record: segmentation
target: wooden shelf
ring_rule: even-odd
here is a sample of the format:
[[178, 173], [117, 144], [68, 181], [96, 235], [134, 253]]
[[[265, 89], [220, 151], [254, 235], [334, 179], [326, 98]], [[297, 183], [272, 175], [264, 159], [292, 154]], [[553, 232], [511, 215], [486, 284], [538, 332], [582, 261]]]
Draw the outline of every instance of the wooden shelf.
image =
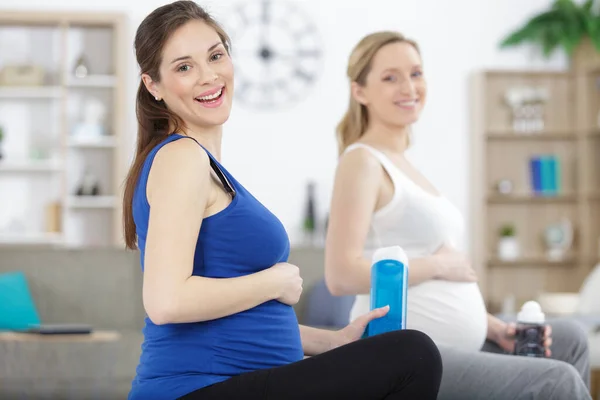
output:
[[69, 208], [80, 209], [110, 209], [116, 206], [116, 196], [69, 196], [66, 202], [66, 206]]
[[525, 69], [489, 69], [484, 72], [488, 77], [497, 78], [506, 78], [504, 77], [513, 78], [544, 78], [548, 79], [564, 77], [569, 73], [561, 70]]
[[600, 192], [591, 192], [586, 195], [587, 199], [592, 201], [596, 201], [600, 200]]
[[596, 66], [598, 67], [593, 68], [588, 71], [588, 74], [592, 75], [596, 75], [600, 74], [600, 66]]
[[571, 203], [577, 201], [577, 196], [574, 194], [562, 194], [554, 196], [528, 195], [529, 194], [517, 195], [503, 195], [495, 194], [488, 196], [488, 203], [493, 204], [527, 204], [531, 203], [535, 204], [544, 203]]
[[576, 135], [572, 133], [563, 132], [533, 133], [529, 134], [509, 132], [491, 132], [487, 134], [487, 139], [490, 141], [537, 141], [541, 140], [554, 141], [573, 141], [577, 139]]
[[8, 160], [6, 161], [0, 160], [0, 172], [13, 173], [50, 173], [62, 171], [62, 166], [59, 162], [43, 160], [34, 160], [12, 161]]
[[588, 131], [587, 136], [593, 139], [600, 139], [600, 129], [590, 129], [592, 130]]
[[54, 86], [24, 87], [0, 86], [0, 99], [57, 99], [62, 97], [62, 88], [59, 86]]
[[550, 260], [543, 256], [534, 256], [532, 257], [525, 257], [517, 259], [513, 261], [508, 261], [502, 260], [496, 257], [493, 257], [488, 260], [488, 265], [496, 267], [554, 267], [552, 266], [561, 267], [567, 267], [576, 266], [579, 260], [574, 257], [568, 257], [562, 260], [556, 261]]
[[[484, 70], [474, 76], [471, 95], [472, 107], [471, 188], [471, 256], [473, 264], [479, 267], [478, 275], [484, 298], [487, 304], [501, 304], [509, 296], [531, 299], [541, 292], [578, 291], [592, 264], [590, 255], [597, 254], [600, 236], [600, 187], [600, 156], [599, 148], [600, 128], [595, 126], [600, 105], [600, 96], [590, 77], [582, 75], [589, 69], [574, 64], [572, 69], [560, 71], [514, 70]], [[543, 113], [545, 129], [540, 132], [522, 133], [512, 131], [513, 111], [505, 99], [509, 90], [543, 89], [547, 92]], [[569, 257], [559, 262], [547, 259], [544, 237], [548, 227], [568, 221], [574, 230]], [[531, 160], [535, 157], [553, 157], [557, 162], [548, 168], [540, 168], [540, 174], [549, 173], [548, 179], [558, 178], [557, 183], [539, 177], [540, 182], [561, 188], [562, 193], [551, 196], [533, 194]], [[518, 248], [523, 257], [513, 261], [504, 261], [497, 257], [498, 251], [505, 248], [499, 240], [499, 233], [507, 224], [515, 228]], [[512, 182], [513, 193], [506, 195], [497, 193], [494, 188], [502, 181]]]

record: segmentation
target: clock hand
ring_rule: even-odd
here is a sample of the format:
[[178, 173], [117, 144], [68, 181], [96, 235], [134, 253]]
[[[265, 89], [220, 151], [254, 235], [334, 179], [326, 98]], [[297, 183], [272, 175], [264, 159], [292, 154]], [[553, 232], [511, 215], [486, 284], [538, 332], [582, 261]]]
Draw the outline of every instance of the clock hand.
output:
[[270, 9], [271, 3], [270, 5], [270, 0], [263, 0], [262, 3], [262, 7], [261, 20], [264, 25], [269, 25], [271, 16], [270, 13]]
[[292, 53], [288, 52], [285, 53], [271, 49], [271, 57], [287, 61], [291, 61], [295, 59], [302, 58], [306, 59], [309, 58], [317, 58], [321, 55], [320, 51], [316, 49], [306, 50], [298, 50]]
[[[270, 10], [270, 0], [262, 0], [261, 16], [260, 41], [259, 46], [261, 49], [261, 55], [263, 50], [268, 48], [268, 28], [270, 24], [271, 17]], [[260, 55], [265, 59], [267, 57]]]

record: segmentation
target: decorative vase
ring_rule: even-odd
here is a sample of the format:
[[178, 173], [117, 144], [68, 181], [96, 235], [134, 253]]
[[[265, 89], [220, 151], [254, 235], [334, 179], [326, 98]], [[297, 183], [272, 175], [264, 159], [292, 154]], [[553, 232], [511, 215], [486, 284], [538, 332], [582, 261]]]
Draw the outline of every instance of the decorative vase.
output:
[[498, 242], [498, 256], [501, 260], [506, 261], [514, 261], [519, 257], [520, 253], [520, 249], [518, 241], [516, 237], [512, 236], [507, 236], [505, 237], [501, 237]]
[[75, 77], [79, 78], [83, 78], [87, 77], [89, 73], [89, 69], [87, 61], [85, 57], [86, 56], [81, 55], [77, 60], [73, 73], [74, 73]]

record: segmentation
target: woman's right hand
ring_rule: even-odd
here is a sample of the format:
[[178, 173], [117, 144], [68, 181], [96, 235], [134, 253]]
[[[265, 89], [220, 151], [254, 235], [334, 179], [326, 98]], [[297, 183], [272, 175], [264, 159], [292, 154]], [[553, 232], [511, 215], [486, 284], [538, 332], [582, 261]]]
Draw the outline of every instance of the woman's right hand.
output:
[[438, 274], [438, 278], [444, 280], [460, 282], [473, 282], [477, 281], [477, 276], [471, 265], [470, 261], [465, 254], [447, 245], [443, 245], [434, 254], [440, 267], [440, 273]]
[[276, 300], [288, 305], [292, 306], [299, 302], [302, 291], [303, 278], [301, 278], [299, 268], [295, 265], [283, 262], [276, 264], [269, 269], [278, 288]]

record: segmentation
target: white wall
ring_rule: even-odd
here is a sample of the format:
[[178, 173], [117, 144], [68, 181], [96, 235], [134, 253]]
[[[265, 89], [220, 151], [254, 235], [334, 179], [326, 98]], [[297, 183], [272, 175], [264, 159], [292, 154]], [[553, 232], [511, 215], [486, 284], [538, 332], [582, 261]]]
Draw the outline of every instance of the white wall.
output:
[[[469, 74], [483, 68], [563, 68], [566, 60], [559, 56], [547, 63], [527, 49], [499, 51], [496, 45], [504, 35], [534, 13], [548, 6], [551, 0], [449, 0], [371, 0], [367, 2], [360, 0], [329, 1], [315, 0], [295, 0], [314, 17], [322, 33], [326, 58], [318, 85], [304, 102], [287, 111], [258, 113], [243, 109], [242, 105], [234, 105], [234, 111], [225, 131], [223, 155], [223, 164], [284, 222], [294, 241], [296, 237], [304, 205], [305, 183], [312, 179], [318, 181], [321, 213], [325, 213], [329, 203], [330, 191], [336, 160], [334, 129], [347, 103], [348, 88], [345, 76], [345, 66], [350, 50], [362, 36], [375, 30], [390, 29], [398, 30], [417, 40], [422, 49], [429, 86], [429, 98], [421, 122], [416, 126], [411, 157], [435, 185], [447, 195], [469, 218], [469, 112], [467, 91]], [[0, 8], [32, 10], [89, 10], [125, 12], [129, 17], [130, 27], [128, 41], [132, 43], [135, 30], [146, 14], [166, 1], [146, 0], [104, 0], [100, 2], [83, 2], [79, 0], [0, 0]], [[132, 51], [130, 52], [129, 124], [132, 145], [135, 134], [134, 95], [138, 79]], [[218, 19], [230, 11], [236, 0], [213, 0], [199, 3], [206, 6]]]

